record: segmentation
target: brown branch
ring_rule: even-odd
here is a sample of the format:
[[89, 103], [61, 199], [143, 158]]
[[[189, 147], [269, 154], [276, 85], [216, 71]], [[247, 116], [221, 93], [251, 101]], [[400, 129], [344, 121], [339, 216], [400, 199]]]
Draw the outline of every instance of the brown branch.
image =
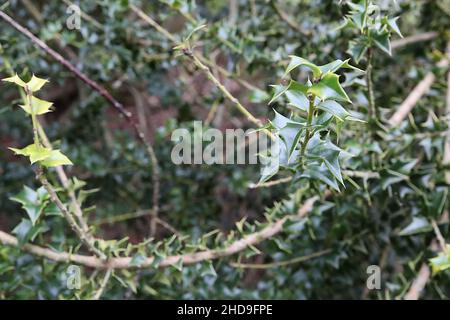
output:
[[[252, 234], [246, 236], [241, 239], [234, 242], [225, 248], [214, 250], [210, 249], [198, 252], [169, 256], [165, 258], [159, 263], [159, 267], [167, 267], [178, 263], [181, 259], [184, 265], [189, 265], [204, 261], [216, 259], [233, 255], [242, 251], [251, 246], [257, 245], [263, 241], [271, 238], [281, 232], [284, 224], [290, 216], [286, 216], [276, 221], [271, 223], [261, 230]], [[132, 257], [117, 257], [104, 261], [94, 256], [79, 255], [66, 252], [58, 252], [54, 250], [31, 244], [25, 244], [22, 249], [32, 254], [58, 262], [70, 263], [70, 262], [98, 269], [125, 269], [132, 268], [131, 263]], [[307, 199], [304, 204], [298, 211], [297, 216], [303, 217], [312, 210], [314, 203], [318, 200], [318, 196]], [[18, 246], [18, 239], [0, 230], [0, 244], [11, 246]], [[148, 257], [138, 268], [148, 268], [153, 262], [155, 257]]]
[[406, 300], [418, 300], [420, 294], [423, 290], [430, 276], [430, 270], [427, 264], [423, 263], [419, 272], [416, 278], [404, 298]]
[[290, 27], [295, 31], [299, 32], [304, 35], [307, 36], [311, 36], [310, 32], [308, 32], [302, 29], [293, 19], [290, 15], [285, 12], [277, 5], [276, 0], [271, 0], [270, 3], [272, 7], [280, 18]]
[[414, 35], [400, 39], [392, 41], [391, 44], [392, 49], [397, 49], [404, 46], [415, 43], [420, 42], [432, 40], [438, 36], [438, 32], [430, 31], [432, 32], [427, 32], [420, 34]]
[[[399, 107], [392, 117], [388, 120], [389, 124], [393, 127], [399, 125], [408, 115], [424, 94], [426, 94], [434, 82], [436, 77], [433, 72], [429, 72], [413, 89], [408, 96]], [[448, 59], [444, 59], [438, 62], [437, 66], [441, 68], [448, 65]]]

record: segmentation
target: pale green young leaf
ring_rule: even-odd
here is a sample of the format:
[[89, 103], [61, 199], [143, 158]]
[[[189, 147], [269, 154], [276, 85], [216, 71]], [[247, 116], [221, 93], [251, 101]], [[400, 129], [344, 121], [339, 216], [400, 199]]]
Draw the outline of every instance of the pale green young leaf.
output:
[[29, 104], [23, 105], [19, 105], [26, 113], [39, 115], [47, 113], [52, 111], [50, 108], [52, 107], [53, 103], [32, 96], [31, 99], [31, 108]]
[[43, 166], [48, 167], [52, 167], [64, 165], [73, 165], [73, 164], [70, 159], [66, 156], [59, 150], [52, 150], [50, 155], [40, 162]]
[[24, 87], [26, 86], [26, 83], [16, 74], [14, 76], [2, 79], [2, 81], [14, 83], [19, 86]]
[[11, 150], [16, 154], [19, 155], [28, 156], [30, 159], [31, 164], [35, 163], [35, 162], [43, 160], [50, 156], [52, 150], [35, 144], [31, 144], [24, 148], [20, 149], [12, 148], [8, 148]]
[[27, 86], [30, 91], [35, 92], [39, 91], [48, 81], [48, 80], [37, 77], [33, 74], [31, 80], [25, 84], [27, 85]]

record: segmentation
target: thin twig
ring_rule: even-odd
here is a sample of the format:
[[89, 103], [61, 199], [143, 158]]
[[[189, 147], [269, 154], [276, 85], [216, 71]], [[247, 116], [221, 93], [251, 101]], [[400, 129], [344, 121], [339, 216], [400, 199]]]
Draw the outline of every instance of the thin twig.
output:
[[102, 282], [100, 287], [96, 293], [93, 298], [93, 300], [99, 300], [103, 294], [105, 289], [112, 274], [113, 270], [113, 269], [110, 268], [106, 270], [105, 275]]
[[270, 3], [272, 7], [280, 18], [290, 27], [295, 31], [299, 32], [304, 35], [307, 36], [311, 36], [310, 32], [307, 32], [300, 27], [294, 20], [290, 15], [285, 12], [277, 5], [276, 0], [271, 0]]
[[395, 40], [391, 42], [391, 48], [393, 49], [397, 49], [404, 46], [415, 43], [419, 42], [432, 40], [438, 36], [438, 32], [430, 31], [432, 32], [427, 32], [415, 35], [410, 36], [400, 39]]
[[367, 53], [367, 60], [366, 77], [367, 89], [368, 93], [369, 111], [369, 120], [376, 120], [377, 116], [373, 86], [372, 71], [372, 70], [373, 49], [368, 47]]
[[57, 206], [69, 224], [72, 229], [77, 235], [81, 241], [85, 244], [90, 251], [96, 255], [102, 260], [107, 258], [103, 252], [96, 248], [94, 244], [95, 240], [87, 233], [79, 227], [75, 220], [69, 211], [59, 198], [55, 190], [50, 184], [47, 179], [43, 171], [43, 168], [39, 167], [37, 169], [36, 176], [44, 188], [46, 189], [50, 196], [51, 201]]
[[275, 262], [264, 264], [248, 264], [235, 262], [231, 262], [230, 265], [233, 267], [237, 268], [256, 269], [267, 269], [280, 267], [287, 266], [293, 264], [307, 261], [327, 254], [331, 252], [333, 250], [329, 249], [327, 249], [317, 252], [313, 253], [309, 255], [299, 257], [284, 261]]

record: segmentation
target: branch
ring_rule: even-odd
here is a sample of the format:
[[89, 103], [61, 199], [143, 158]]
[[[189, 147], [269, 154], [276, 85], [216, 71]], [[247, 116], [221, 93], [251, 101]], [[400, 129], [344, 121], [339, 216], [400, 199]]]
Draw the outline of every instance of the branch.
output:
[[419, 273], [404, 298], [406, 300], [418, 300], [420, 294], [424, 288], [430, 276], [430, 270], [427, 264], [423, 263], [419, 272]]
[[396, 49], [410, 44], [419, 42], [432, 40], [438, 36], [438, 32], [430, 31], [432, 32], [427, 32], [420, 34], [415, 35], [392, 41], [391, 43], [391, 47], [392, 49]]
[[276, 0], [271, 0], [270, 3], [273, 8], [279, 17], [290, 27], [295, 31], [299, 32], [304, 35], [307, 36], [311, 36], [310, 32], [308, 32], [304, 30], [295, 22], [291, 16], [285, 12], [276, 4]]
[[[131, 3], [129, 6], [132, 11], [141, 19], [149, 24], [154, 28], [162, 35], [170, 41], [171, 41], [174, 46], [180, 45], [182, 43], [176, 37], [167, 30], [160, 25], [149, 16], [140, 9]], [[239, 78], [235, 75], [218, 65], [212, 61], [201, 55], [197, 55], [198, 59], [203, 63], [216, 70], [223, 75], [228, 78], [232, 78], [238, 82], [246, 88], [250, 90], [262, 90], [257, 87], [249, 82]], [[196, 20], [192, 21], [192, 16], [181, 11], [179, 11], [182, 15], [193, 23]]]
[[[433, 72], [429, 72], [413, 89], [408, 96], [399, 107], [398, 109], [388, 121], [392, 127], [399, 125], [408, 115], [423, 95], [427, 93], [431, 86], [434, 82], [436, 77]], [[448, 59], [443, 59], [436, 65], [439, 67], [444, 67], [448, 65]]]
[[103, 260], [107, 258], [105, 254], [94, 246], [95, 239], [79, 227], [75, 220], [69, 211], [59, 198], [56, 192], [50, 184], [45, 176], [41, 167], [38, 167], [36, 176], [37, 178], [47, 191], [49, 193], [51, 201], [57, 206], [69, 224], [72, 229], [77, 235], [81, 241], [85, 244], [90, 251], [99, 257]]
[[264, 264], [254, 264], [234, 263], [230, 263], [231, 266], [236, 268], [259, 269], [267, 269], [281, 267], [301, 262], [304, 262], [330, 253], [333, 250], [329, 249], [324, 249], [326, 250], [319, 251], [308, 255], [295, 258], [289, 260], [270, 263]]
[[[263, 241], [271, 238], [279, 233], [283, 230], [283, 225], [291, 216], [286, 216], [270, 224], [261, 230], [252, 234], [246, 236], [241, 239], [234, 242], [225, 248], [214, 250], [210, 249], [198, 252], [169, 256], [158, 263], [161, 268], [170, 266], [178, 263], [181, 259], [184, 265], [188, 265], [229, 256], [233, 255], [242, 251]], [[131, 263], [132, 257], [117, 257], [104, 261], [94, 256], [90, 256], [61, 252], [31, 244], [25, 244], [21, 249], [37, 256], [58, 262], [70, 263], [74, 263], [88, 267], [99, 269], [127, 269], [132, 268]], [[312, 210], [314, 203], [320, 198], [316, 196], [306, 200], [304, 204], [299, 210], [296, 216], [303, 217]], [[18, 246], [18, 240], [13, 236], [0, 230], [0, 244], [11, 246]], [[143, 263], [135, 268], [146, 268], [152, 265], [155, 257], [147, 257]]]

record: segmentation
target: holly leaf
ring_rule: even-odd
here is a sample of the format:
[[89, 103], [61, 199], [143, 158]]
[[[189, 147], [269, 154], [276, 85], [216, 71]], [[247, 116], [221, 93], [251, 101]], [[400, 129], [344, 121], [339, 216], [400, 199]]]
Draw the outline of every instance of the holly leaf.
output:
[[39, 91], [48, 81], [48, 80], [37, 77], [33, 74], [31, 80], [25, 84], [27, 85], [27, 86], [30, 91], [35, 92]]
[[319, 67], [313, 63], [303, 58], [296, 56], [292, 55], [290, 56], [291, 60], [285, 72], [285, 75], [289, 74], [290, 72], [296, 68], [303, 66], [305, 66], [310, 69], [313, 73], [314, 78], [319, 78], [321, 75], [321, 71]]
[[289, 102], [289, 104], [301, 110], [305, 111], [307, 110], [309, 105], [309, 101], [307, 97], [307, 93], [308, 87], [297, 82], [293, 80], [291, 80], [291, 82], [287, 90], [284, 92]]
[[47, 102], [49, 101], [42, 100], [33, 96], [31, 98], [31, 107], [29, 104], [23, 105], [19, 105], [26, 113], [39, 115], [47, 113], [52, 111], [50, 109], [53, 104], [52, 102]]
[[26, 83], [16, 74], [14, 76], [2, 79], [2, 81], [7, 82], [13, 83], [22, 87], [25, 87], [26, 85]]
[[339, 82], [339, 76], [333, 73], [329, 72], [318, 82], [314, 84], [308, 89], [308, 93], [314, 94], [322, 100], [326, 100], [331, 99], [339, 101], [351, 102], [349, 98], [341, 86]]
[[325, 74], [329, 72], [333, 73], [342, 68], [351, 69], [364, 73], [364, 71], [360, 69], [349, 64], [350, 59], [348, 59], [344, 61], [337, 59], [337, 60], [319, 67], [320, 71], [321, 69], [321, 74]]
[[35, 162], [43, 160], [50, 156], [52, 150], [35, 144], [31, 144], [24, 148], [23, 149], [9, 148], [11, 150], [17, 155], [19, 155], [28, 156], [32, 165]]
[[317, 105], [317, 108], [329, 113], [337, 118], [341, 121], [343, 121], [349, 116], [349, 112], [338, 103], [336, 101], [332, 100], [326, 100]]
[[390, 19], [389, 20], [388, 18], [387, 23], [391, 29], [392, 30], [396, 33], [402, 38], [403, 38], [403, 36], [398, 26], [396, 21], [400, 18], [399, 17], [395, 17]]
[[49, 156], [48, 156], [44, 159], [40, 161], [41, 165], [45, 166], [46, 167], [52, 167], [64, 165], [73, 165], [73, 164], [70, 159], [66, 156], [59, 150], [52, 150]]
[[389, 55], [391, 56], [391, 44], [389, 38], [389, 32], [385, 32], [383, 33], [374, 35], [373, 38], [374, 41], [377, 46], [378, 47], [383, 51]]

